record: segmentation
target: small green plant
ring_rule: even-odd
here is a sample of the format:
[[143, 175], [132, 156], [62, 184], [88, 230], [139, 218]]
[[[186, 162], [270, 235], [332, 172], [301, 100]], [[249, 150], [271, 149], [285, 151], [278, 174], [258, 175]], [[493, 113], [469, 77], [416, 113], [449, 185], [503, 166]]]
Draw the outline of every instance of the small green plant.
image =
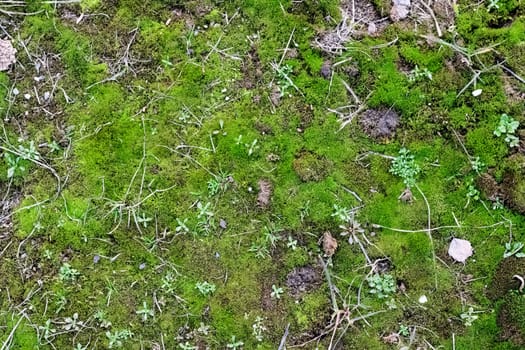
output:
[[108, 320], [105, 312], [101, 310], [99, 310], [94, 314], [93, 318], [99, 322], [99, 327], [106, 329], [110, 328], [112, 325], [112, 323]]
[[83, 328], [84, 323], [78, 319], [78, 313], [74, 313], [72, 317], [65, 317], [64, 319], [64, 323], [62, 327], [65, 331], [73, 330], [77, 331], [81, 329], [82, 326]]
[[481, 162], [479, 157], [475, 157], [470, 160], [470, 162], [472, 169], [473, 170], [477, 173], [480, 173], [483, 169], [485, 166], [486, 165], [482, 162]]
[[290, 77], [293, 71], [293, 67], [289, 65], [283, 65], [275, 69], [279, 88], [280, 96], [283, 97], [286, 95], [287, 90], [289, 90], [289, 88], [294, 87], [294, 84]]
[[250, 143], [243, 143], [242, 140], [242, 135], [239, 135], [236, 141], [236, 145], [240, 145], [245, 147], [246, 149], [248, 157], [249, 156], [253, 155], [259, 148], [257, 139], [255, 139]]
[[352, 220], [352, 214], [350, 210], [345, 207], [341, 207], [336, 204], [334, 204], [334, 212], [330, 215], [333, 217], [344, 223], [346, 223]]
[[405, 148], [401, 148], [399, 152], [399, 156], [394, 159], [389, 170], [393, 174], [401, 177], [405, 185], [409, 188], [415, 185], [416, 178], [420, 171], [419, 166], [415, 163], [414, 158], [410, 151]]
[[505, 244], [505, 251], [503, 256], [504, 258], [508, 258], [512, 256], [514, 256], [518, 258], [521, 258], [525, 257], [525, 253], [521, 251], [525, 245], [521, 242], [508, 242], [506, 243]]
[[86, 350], [88, 349], [88, 345], [85, 345], [85, 346], [80, 343], [76, 343], [76, 345], [74, 349], [75, 350]]
[[382, 299], [387, 297], [391, 294], [395, 293], [396, 289], [396, 285], [395, 280], [392, 275], [388, 274], [383, 275], [375, 274], [367, 278], [367, 281], [370, 288], [369, 293], [374, 294], [379, 298]]
[[226, 173], [221, 172], [219, 175], [216, 175], [211, 179], [207, 182], [207, 185], [209, 196], [214, 196], [218, 194], [219, 192], [227, 190], [228, 186], [231, 182], [231, 175]]
[[264, 334], [267, 330], [267, 329], [263, 322], [264, 320], [261, 316], [257, 316], [254, 323], [252, 325], [252, 333], [258, 342], [262, 342], [264, 339]]
[[197, 347], [193, 345], [186, 341], [185, 343], [179, 343], [178, 346], [180, 349], [185, 350], [197, 350]]
[[402, 336], [407, 337], [410, 335], [409, 327], [405, 325], [400, 325], [400, 327], [398, 333], [398, 334]]
[[266, 243], [254, 242], [250, 247], [248, 251], [251, 252], [255, 253], [255, 256], [260, 259], [264, 259], [270, 256], [270, 251], [269, 253], [268, 247]]
[[178, 233], [190, 233], [191, 231], [187, 225], [188, 219], [186, 218], [182, 220], [178, 218], [176, 218], [177, 225], [175, 231]]
[[489, 4], [487, 6], [487, 11], [489, 12], [493, 9], [499, 10], [499, 0], [489, 0]]
[[136, 313], [136, 314], [141, 316], [143, 322], [146, 322], [148, 319], [148, 317], [154, 317], [154, 310], [149, 308], [146, 302], [144, 300], [142, 308], [137, 310]]
[[297, 240], [295, 240], [290, 236], [288, 236], [288, 238], [287, 247], [294, 251], [297, 249]]
[[472, 326], [472, 323], [480, 317], [474, 314], [476, 313], [472, 307], [469, 307], [468, 311], [461, 314], [460, 316], [465, 326], [468, 327]]
[[410, 72], [408, 76], [408, 80], [411, 82], [415, 82], [425, 78], [429, 80], [432, 80], [432, 73], [426, 68], [421, 69], [416, 65], [414, 69]]
[[310, 201], [308, 200], [300, 209], [300, 218], [301, 222], [305, 222], [304, 221], [310, 214]]
[[175, 293], [176, 287], [175, 283], [176, 281], [176, 277], [170, 272], [168, 272], [162, 279], [162, 281], [161, 288], [163, 292], [170, 295]]
[[464, 207], [465, 208], [467, 208], [470, 203], [471, 200], [477, 201], [480, 200], [480, 192], [475, 186], [471, 177], [467, 182], [467, 191], [466, 195], [467, 201]]
[[145, 213], [141, 213], [143, 214], [141, 216], [138, 216], [138, 214], [136, 219], [138, 224], [143, 224], [141, 225], [145, 228], [147, 228], [149, 222], [153, 221], [153, 218], [151, 217], [147, 217]]
[[263, 231], [263, 235], [265, 242], [269, 244], [273, 247], [275, 247], [277, 242], [282, 238], [280, 234], [278, 233], [282, 231], [282, 229], [276, 226], [276, 225], [272, 223], [270, 224], [265, 226]]
[[519, 122], [510, 116], [506, 114], [502, 114], [500, 118], [499, 126], [494, 130], [494, 134], [498, 137], [505, 136], [505, 140], [509, 145], [510, 147], [514, 147], [518, 146], [519, 142], [519, 138], [515, 134], [515, 132], [519, 126]]
[[108, 339], [108, 348], [111, 349], [115, 347], [119, 348], [123, 346], [123, 340], [127, 340], [132, 338], [133, 337], [133, 333], [126, 329], [125, 330], [121, 330], [113, 332], [108, 331], [106, 332], [106, 336]]
[[280, 299], [282, 294], [284, 293], [284, 292], [283, 288], [272, 285], [271, 299], [272, 298]]
[[50, 319], [49, 319], [45, 322], [44, 326], [40, 326], [38, 327], [41, 332], [41, 336], [46, 340], [50, 339], [56, 332], [56, 329], [54, 328], [53, 327]]
[[228, 350], [229, 349], [236, 350], [242, 347], [245, 344], [241, 341], [237, 341], [235, 336], [232, 336], [230, 341], [227, 345]]
[[202, 282], [197, 282], [196, 284], [196, 288], [202, 295], [206, 296], [214, 293], [216, 289], [216, 285], [208, 282], [206, 281]]
[[81, 275], [80, 274], [77, 269], [72, 268], [70, 264], [66, 263], [65, 263], [60, 267], [59, 272], [59, 278], [61, 281], [65, 281], [69, 282], [75, 280], [77, 276]]

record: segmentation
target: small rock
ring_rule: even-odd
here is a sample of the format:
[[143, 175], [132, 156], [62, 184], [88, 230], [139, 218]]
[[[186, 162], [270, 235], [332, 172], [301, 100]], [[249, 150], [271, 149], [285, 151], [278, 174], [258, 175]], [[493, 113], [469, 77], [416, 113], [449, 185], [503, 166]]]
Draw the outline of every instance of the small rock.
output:
[[368, 25], [367, 31], [370, 36], [372, 36], [376, 34], [377, 32], [377, 26], [372, 22], [371, 21]]
[[455, 261], [464, 263], [473, 253], [473, 250], [470, 242], [466, 240], [454, 238], [451, 242], [448, 251], [448, 253]]
[[481, 95], [482, 91], [482, 89], [477, 89], [473, 91], [472, 92], [472, 96], [476, 97], [480, 95]]
[[410, 12], [411, 1], [409, 0], [393, 0], [393, 5], [390, 12], [390, 17], [392, 21], [396, 22], [404, 19], [407, 18]]
[[99, 255], [95, 255], [93, 258], [93, 263], [96, 264], [100, 261], [100, 257]]
[[227, 223], [224, 219], [220, 219], [219, 223], [219, 227], [223, 229], [226, 229], [227, 227]]
[[146, 263], [141, 263], [139, 266], [139, 268], [140, 270], [144, 270], [146, 267]]
[[401, 201], [405, 203], [410, 203], [412, 202], [414, 198], [410, 188], [407, 187], [398, 198]]
[[329, 61], [325, 61], [321, 67], [320, 72], [321, 76], [326, 79], [328, 79], [330, 78], [332, 73], [331, 66], [331, 62]]

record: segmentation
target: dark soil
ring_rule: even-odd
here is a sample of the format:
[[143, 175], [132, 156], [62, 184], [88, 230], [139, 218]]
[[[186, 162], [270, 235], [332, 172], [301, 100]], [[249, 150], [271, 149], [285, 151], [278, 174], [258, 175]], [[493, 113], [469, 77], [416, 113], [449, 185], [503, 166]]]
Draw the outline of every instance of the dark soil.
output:
[[486, 293], [489, 298], [494, 301], [502, 298], [511, 290], [517, 290], [519, 287], [519, 282], [511, 276], [518, 274], [521, 275], [525, 274], [525, 259], [519, 259], [512, 256], [501, 261], [495, 273], [492, 281]]
[[286, 282], [287, 290], [292, 297], [296, 298], [302, 294], [311, 290], [315, 288], [320, 285], [322, 279], [319, 270], [311, 266], [303, 266], [295, 269], [287, 275]]
[[517, 345], [521, 346], [525, 345], [525, 296], [516, 292], [511, 292], [506, 295], [498, 313], [497, 320], [497, 324], [501, 329], [500, 336], [501, 340], [510, 341]]
[[393, 137], [398, 126], [399, 126], [400, 116], [392, 109], [381, 108], [379, 109], [369, 109], [362, 114], [359, 120], [361, 126], [366, 134], [371, 137], [377, 139], [387, 139]]

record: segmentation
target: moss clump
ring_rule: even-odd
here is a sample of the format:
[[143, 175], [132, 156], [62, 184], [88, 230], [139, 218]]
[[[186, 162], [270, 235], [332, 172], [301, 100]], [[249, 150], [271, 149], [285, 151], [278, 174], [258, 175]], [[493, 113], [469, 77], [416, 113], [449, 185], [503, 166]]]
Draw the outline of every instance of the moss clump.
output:
[[525, 155], [517, 154], [508, 158], [506, 169], [503, 176], [503, 186], [502, 186], [505, 198], [509, 206], [513, 209], [525, 215]]
[[511, 276], [518, 274], [522, 274], [525, 269], [525, 259], [520, 259], [513, 257], [509, 257], [509, 258], [502, 260], [496, 270], [491, 284], [486, 293], [489, 298], [493, 300], [501, 299], [509, 290], [517, 290], [519, 286], [519, 282]]
[[497, 322], [501, 330], [500, 336], [502, 340], [507, 340], [517, 345], [521, 346], [525, 345], [525, 296], [516, 292], [510, 292], [505, 297], [498, 313]]
[[296, 173], [302, 181], [306, 182], [313, 181], [320, 181], [326, 178], [330, 171], [332, 164], [329, 160], [312, 152], [306, 151], [302, 151], [299, 155], [293, 162], [293, 167]]

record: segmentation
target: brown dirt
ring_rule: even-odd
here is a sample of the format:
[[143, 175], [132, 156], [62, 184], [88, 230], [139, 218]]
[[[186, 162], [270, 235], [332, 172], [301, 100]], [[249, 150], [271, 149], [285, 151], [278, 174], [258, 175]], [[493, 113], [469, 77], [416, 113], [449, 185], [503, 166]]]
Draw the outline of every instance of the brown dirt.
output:
[[393, 137], [400, 121], [399, 115], [392, 109], [381, 108], [379, 109], [370, 109], [364, 112], [360, 117], [359, 122], [364, 132], [369, 136], [375, 139], [382, 140]]
[[488, 173], [482, 173], [476, 180], [476, 187], [480, 189], [481, 193], [490, 201], [494, 201], [498, 198], [502, 198], [502, 191], [500, 186], [492, 175]]
[[11, 193], [11, 195], [4, 197], [4, 191], [2, 191], [2, 196], [0, 199], [0, 240], [7, 238], [11, 235], [13, 223], [12, 220], [12, 215], [13, 211], [19, 204], [21, 200], [21, 193], [15, 191]]
[[287, 275], [286, 282], [287, 290], [290, 295], [295, 298], [299, 297], [303, 294], [319, 286], [322, 280], [321, 275], [319, 270], [311, 266], [306, 266], [302, 267], [296, 268]]
[[525, 274], [525, 259], [519, 259], [515, 257], [509, 257], [501, 261], [496, 270], [491, 283], [486, 292], [488, 298], [494, 301], [502, 298], [511, 290], [517, 290], [519, 287], [519, 282], [511, 276], [518, 274], [521, 275]]
[[509, 158], [509, 162], [512, 163], [504, 174], [503, 179], [502, 186], [501, 186], [505, 202], [510, 208], [522, 214], [525, 214], [525, 156], [519, 154], [515, 154]]
[[506, 341], [510, 341], [516, 345], [522, 346], [525, 345], [525, 321], [523, 317], [523, 313], [525, 306], [525, 299], [523, 295], [512, 292], [506, 295], [497, 315], [497, 323], [500, 328], [500, 339]]
[[342, 21], [334, 28], [319, 34], [315, 41], [315, 45], [324, 51], [330, 54], [341, 54], [345, 49], [345, 44], [353, 39], [359, 39], [365, 36], [377, 36], [387, 27], [390, 22], [384, 20], [383, 16], [377, 11], [372, 1], [366, 0], [341, 0], [340, 10], [342, 17]]
[[240, 83], [240, 87], [248, 89], [254, 89], [260, 82], [262, 78], [262, 68], [259, 56], [256, 48], [252, 47], [249, 51], [247, 57], [243, 60], [241, 68], [241, 72], [243, 73], [243, 79]]

